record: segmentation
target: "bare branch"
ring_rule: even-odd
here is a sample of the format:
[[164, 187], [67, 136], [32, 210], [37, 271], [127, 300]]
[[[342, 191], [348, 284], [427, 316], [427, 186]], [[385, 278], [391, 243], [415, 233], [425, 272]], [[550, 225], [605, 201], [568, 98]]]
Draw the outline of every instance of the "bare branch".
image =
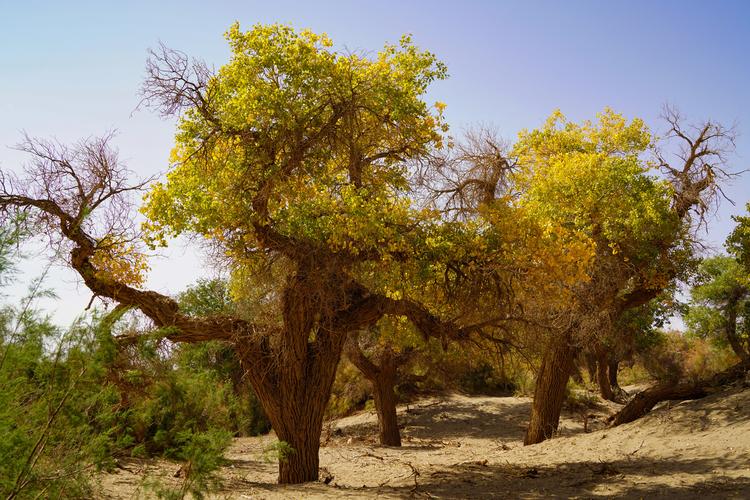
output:
[[508, 144], [498, 138], [495, 132], [486, 127], [466, 132], [462, 142], [440, 153], [433, 155], [420, 171], [416, 181], [426, 188], [431, 203], [437, 205], [447, 213], [451, 213], [457, 218], [466, 217], [476, 213], [479, 206], [489, 204], [502, 196], [510, 194], [509, 174], [516, 168], [516, 160], [510, 156]]
[[668, 105], [663, 110], [662, 117], [668, 125], [665, 140], [676, 143], [676, 151], [674, 155], [677, 161], [671, 163], [664, 158], [660, 151], [655, 151], [656, 163], [674, 187], [673, 205], [680, 219], [685, 219], [691, 212], [698, 216], [698, 226], [705, 224], [705, 217], [712, 205], [717, 206], [720, 199], [724, 198], [731, 202], [722, 189], [722, 184], [740, 175], [742, 171], [733, 170], [728, 166], [729, 158], [734, 152], [736, 147], [736, 126], [726, 127], [710, 120], [697, 125], [685, 124], [685, 120], [678, 110]]
[[148, 50], [149, 57], [146, 64], [146, 76], [140, 92], [142, 98], [140, 104], [156, 109], [164, 117], [176, 115], [189, 108], [196, 108], [207, 116], [212, 116], [208, 107], [209, 100], [207, 97], [208, 83], [214, 72], [202, 61], [188, 58], [184, 53], [167, 47], [160, 42], [158, 48]]

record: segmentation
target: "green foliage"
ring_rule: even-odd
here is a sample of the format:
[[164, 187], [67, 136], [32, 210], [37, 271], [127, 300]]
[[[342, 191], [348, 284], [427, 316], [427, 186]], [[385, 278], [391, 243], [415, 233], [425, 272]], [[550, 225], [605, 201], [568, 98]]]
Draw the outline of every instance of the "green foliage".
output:
[[691, 291], [691, 300], [685, 319], [689, 335], [710, 339], [722, 346], [731, 341], [727, 333], [731, 327], [731, 335], [736, 337], [741, 346], [747, 344], [750, 333], [750, 273], [733, 257], [719, 256], [705, 259], [700, 266], [697, 280]]
[[346, 358], [342, 358], [339, 364], [332, 389], [332, 393], [326, 411], [326, 420], [343, 417], [349, 415], [355, 411], [363, 409], [371, 396], [371, 389], [370, 385], [356, 367]]
[[266, 461], [271, 461], [286, 462], [290, 456], [296, 452], [294, 448], [285, 441], [276, 440], [263, 449], [263, 456]]
[[446, 69], [431, 53], [418, 50], [407, 36], [397, 45], [388, 45], [374, 57], [333, 51], [329, 37], [304, 30], [298, 32], [285, 25], [257, 25], [245, 33], [235, 23], [226, 34], [233, 56], [207, 84], [205, 106], [190, 107], [181, 117], [172, 159], [174, 164], [165, 184], [156, 184], [147, 197], [144, 212], [150, 220], [146, 225], [156, 243], [166, 236], [188, 231], [205, 236], [238, 263], [264, 254], [247, 250], [263, 246], [268, 229], [285, 238], [348, 255], [366, 252], [382, 255], [413, 250], [409, 236], [417, 230], [422, 213], [412, 209], [406, 196], [408, 182], [403, 160], [418, 157], [440, 143], [444, 129], [442, 106], [430, 107], [422, 99], [430, 82], [446, 77]]
[[[750, 273], [750, 216], [733, 216], [732, 218], [737, 224], [732, 232], [727, 239], [725, 245], [731, 255], [735, 257], [744, 268], [749, 275]], [[746, 211], [750, 212], [750, 202], [746, 206]]]
[[641, 362], [650, 375], [657, 380], [672, 383], [684, 380], [694, 380], [705, 379], [712, 374], [727, 368], [734, 362], [732, 352], [725, 347], [719, 346], [700, 338], [686, 336], [678, 332], [665, 332], [661, 331], [650, 350], [640, 355]]
[[[111, 407], [116, 400], [116, 394], [111, 387], [102, 384], [100, 366], [91, 356], [91, 346], [95, 336], [93, 330], [77, 325], [63, 336], [45, 319], [26, 311], [23, 318], [17, 318], [17, 311], [5, 310], [0, 346], [3, 350], [3, 362], [0, 368], [0, 494], [29, 498], [39, 495], [51, 498], [66, 498], [91, 497], [89, 474], [94, 468], [110, 468], [114, 438], [111, 433]], [[45, 348], [50, 345], [57, 346], [52, 353]]]
[[215, 473], [226, 461], [223, 456], [231, 437], [230, 433], [219, 429], [210, 429], [209, 431], [197, 433], [190, 431], [183, 431], [176, 436], [178, 448], [175, 458], [183, 463], [179, 473], [183, 480], [177, 489], [155, 480], [147, 481], [147, 488], [152, 491], [158, 498], [166, 500], [181, 500], [188, 495], [195, 500], [201, 500], [206, 498], [206, 494], [220, 487], [221, 481]]
[[[213, 380], [217, 385], [226, 387], [232, 391], [224, 394], [225, 401], [229, 411], [230, 424], [228, 428], [236, 434], [253, 436], [267, 433], [270, 429], [270, 423], [251, 387], [245, 380], [244, 372], [233, 346], [222, 342], [206, 342], [198, 344], [188, 344], [176, 346], [175, 360], [180, 370], [190, 374], [202, 373]], [[187, 314], [197, 316], [207, 316], [226, 313], [235, 309], [236, 305], [231, 299], [227, 282], [215, 278], [214, 280], [201, 280], [180, 294], [178, 300], [181, 310]]]
[[[608, 109], [598, 115], [598, 123], [586, 122], [580, 125], [570, 122], [559, 112], [553, 114], [542, 128], [530, 132], [522, 131], [515, 149], [522, 166], [517, 175], [517, 181], [523, 192], [520, 202], [546, 224], [562, 225], [568, 230], [591, 239], [600, 247], [606, 248], [608, 252], [636, 265], [652, 262], [658, 257], [663, 241], [671, 241], [680, 224], [671, 208], [671, 189], [667, 183], [659, 180], [651, 171], [651, 166], [641, 157], [652, 145], [654, 139], [644, 123], [637, 118], [628, 123], [621, 115]], [[663, 279], [657, 270], [651, 269], [651, 281]]]
[[90, 498], [96, 495], [89, 480], [95, 470], [113, 468], [116, 456], [127, 453], [137, 456], [160, 455], [183, 462], [186, 473], [180, 492], [198, 498], [215, 483], [211, 472], [220, 466], [223, 453], [237, 424], [236, 416], [249, 413], [234, 396], [231, 385], [206, 368], [177, 366], [171, 356], [159, 348], [163, 341], [151, 339], [126, 349], [118, 348], [112, 336], [112, 327], [125, 311], [117, 309], [104, 317], [97, 314], [78, 320], [64, 334], [36, 310], [33, 303], [46, 293], [40, 282], [35, 282], [28, 297], [16, 308], [7, 306], [0, 309], [0, 495], [21, 498]]
[[517, 388], [516, 383], [505, 374], [499, 372], [486, 361], [480, 361], [477, 365], [471, 366], [464, 372], [459, 375], [458, 380], [458, 386], [470, 394], [512, 394]]

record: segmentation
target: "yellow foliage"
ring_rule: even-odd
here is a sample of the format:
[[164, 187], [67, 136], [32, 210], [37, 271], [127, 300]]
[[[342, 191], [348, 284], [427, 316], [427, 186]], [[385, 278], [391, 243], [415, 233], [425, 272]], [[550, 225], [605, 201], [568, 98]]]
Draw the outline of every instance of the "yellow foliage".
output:
[[100, 279], [136, 286], [143, 285], [149, 268], [146, 256], [137, 249], [134, 243], [120, 240], [115, 237], [108, 236], [98, 242], [97, 249], [91, 258], [91, 262], [97, 270], [96, 276]]

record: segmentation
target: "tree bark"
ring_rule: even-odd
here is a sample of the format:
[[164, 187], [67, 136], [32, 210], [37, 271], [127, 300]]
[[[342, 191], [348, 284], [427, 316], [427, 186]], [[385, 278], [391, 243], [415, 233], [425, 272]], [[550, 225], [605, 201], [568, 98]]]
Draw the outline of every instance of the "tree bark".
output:
[[398, 359], [390, 348], [385, 348], [381, 353], [379, 366], [372, 362], [362, 351], [357, 343], [357, 337], [353, 335], [346, 344], [346, 350], [347, 356], [373, 386], [374, 401], [378, 418], [380, 445], [400, 447], [401, 443], [400, 432], [398, 426], [396, 407], [396, 395], [394, 389], [397, 382]]
[[524, 441], [524, 445], [539, 443], [553, 436], [559, 425], [559, 419], [565, 395], [566, 386], [572, 370], [578, 349], [570, 343], [570, 335], [565, 335], [563, 339], [551, 347], [545, 352], [537, 379], [530, 421]]
[[401, 443], [400, 432], [398, 427], [396, 407], [396, 395], [394, 390], [397, 380], [397, 368], [392, 353], [389, 353], [386, 360], [381, 357], [380, 372], [373, 382], [375, 404], [378, 417], [380, 444], [386, 446], [400, 447]]
[[290, 447], [291, 451], [279, 457], [279, 471], [278, 482], [282, 484], [294, 484], [318, 480], [319, 474], [319, 460], [318, 456], [324, 415], [328, 402], [345, 335], [336, 331], [325, 334], [321, 332], [315, 342], [308, 342], [305, 357], [299, 360], [296, 366], [289, 364], [279, 364], [275, 369], [264, 373], [250, 367], [258, 362], [254, 356], [243, 356], [241, 345], [236, 346], [248, 378], [265, 412], [278, 439]]
[[615, 356], [610, 356], [608, 364], [609, 383], [614, 395], [613, 401], [619, 403], [626, 403], [629, 394], [619, 386], [618, 378], [619, 366], [620, 361]]
[[615, 401], [615, 396], [613, 390], [610, 384], [610, 377], [608, 372], [609, 364], [608, 356], [605, 349], [600, 345], [597, 349], [597, 381], [600, 391], [600, 396], [604, 399], [610, 401]]
[[322, 425], [318, 425], [313, 417], [308, 421], [301, 422], [302, 427], [292, 429], [288, 425], [281, 428], [277, 433], [278, 439], [291, 447], [290, 452], [279, 456], [279, 468], [278, 483], [283, 484], [296, 484], [318, 480], [319, 474], [319, 450]]
[[612, 389], [615, 393], [619, 388], [620, 390], [618, 379], [619, 361], [614, 357], [610, 356], [608, 363], [609, 382]]

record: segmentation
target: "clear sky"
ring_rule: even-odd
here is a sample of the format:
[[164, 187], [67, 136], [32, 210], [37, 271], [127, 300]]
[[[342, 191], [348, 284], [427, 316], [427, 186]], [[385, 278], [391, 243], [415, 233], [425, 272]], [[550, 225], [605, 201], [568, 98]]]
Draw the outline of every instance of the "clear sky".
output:
[[[235, 19], [248, 29], [255, 23], [283, 22], [329, 34], [341, 49], [373, 51], [409, 32], [418, 45], [433, 52], [448, 65], [450, 78], [433, 86], [429, 98], [447, 103], [446, 114], [455, 134], [474, 123], [490, 124], [511, 140], [519, 129], [536, 127], [557, 107], [574, 120], [590, 118], [607, 105], [630, 117], [643, 117], [656, 131], [662, 130], [658, 118], [661, 106], [669, 101], [695, 121], [709, 117], [727, 124], [737, 122], [740, 135], [733, 163], [739, 169], [750, 167], [750, 1], [423, 1], [288, 2], [284, 1], [66, 1], [0, 0], [0, 169], [15, 169], [24, 158], [9, 147], [19, 141], [22, 132], [69, 141], [117, 128], [116, 144], [132, 169], [144, 176], [166, 170], [174, 123], [136, 109], [147, 49], [161, 42], [219, 66], [227, 60], [228, 50], [222, 35]], [[178, 244], [153, 264], [150, 286], [173, 294], [206, 273], [194, 248]], [[48, 282], [64, 300], [48, 304], [56, 320], [65, 324], [81, 312], [90, 297], [71, 271], [54, 269]], [[729, 215], [741, 213], [750, 197], [749, 173], [726, 190], [737, 206], [723, 203], [706, 237], [717, 249], [732, 226]], [[30, 276], [40, 272], [44, 259], [29, 258], [10, 293], [16, 297]]]

